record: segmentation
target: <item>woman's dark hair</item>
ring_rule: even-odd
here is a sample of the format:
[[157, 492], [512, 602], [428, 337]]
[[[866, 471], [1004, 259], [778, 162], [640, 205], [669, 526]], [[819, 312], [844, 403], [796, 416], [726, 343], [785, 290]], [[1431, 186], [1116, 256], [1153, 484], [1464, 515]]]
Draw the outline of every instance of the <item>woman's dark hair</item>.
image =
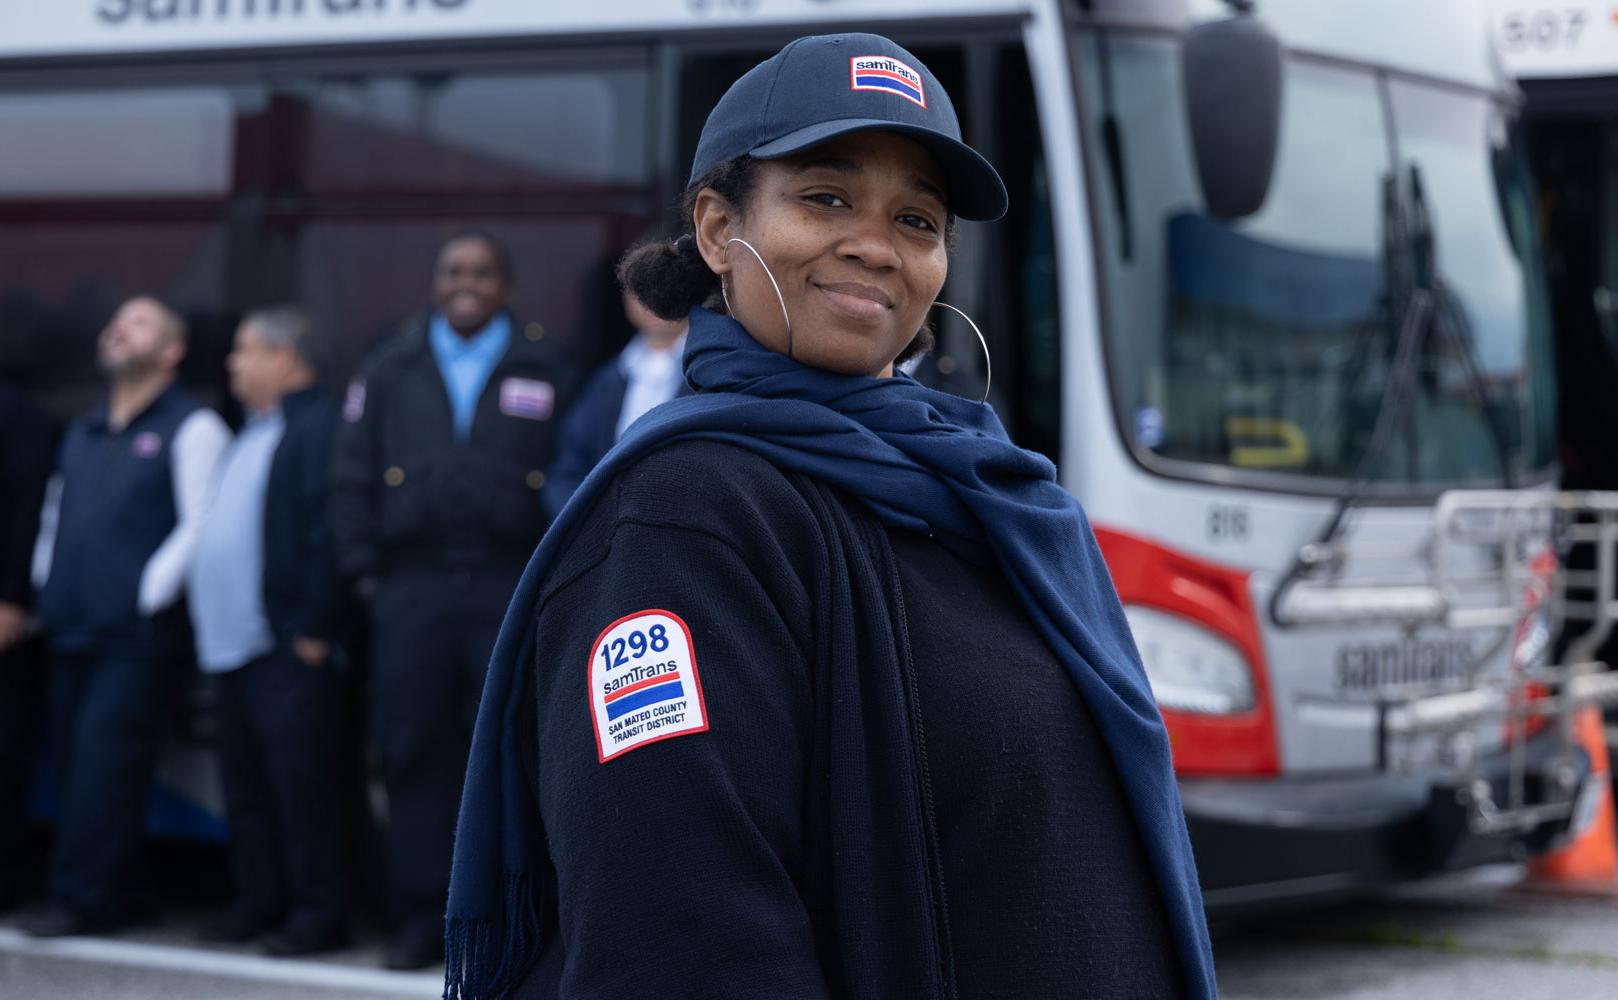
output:
[[618, 263], [616, 271], [620, 284], [655, 315], [668, 320], [684, 319], [694, 305], [710, 306], [720, 293], [720, 279], [708, 266], [696, 246], [692, 221], [696, 199], [702, 190], [710, 188], [739, 210], [743, 210], [755, 187], [757, 160], [744, 156], [720, 164], [692, 184], [682, 197], [679, 208], [682, 220], [682, 235], [676, 240], [651, 240], [635, 246]]
[[[723, 310], [719, 276], [712, 272], [698, 250], [693, 231], [693, 212], [699, 192], [709, 187], [740, 211], [744, 211], [756, 185], [758, 160], [745, 156], [721, 163], [689, 186], [680, 202], [682, 233], [677, 239], [647, 241], [632, 248], [617, 264], [616, 272], [620, 285], [655, 315], [670, 320], [684, 319], [694, 305]], [[898, 365], [931, 352], [936, 340], [930, 325], [925, 325], [894, 361]], [[946, 248], [953, 253], [957, 240], [954, 214], [947, 218], [945, 233]]]

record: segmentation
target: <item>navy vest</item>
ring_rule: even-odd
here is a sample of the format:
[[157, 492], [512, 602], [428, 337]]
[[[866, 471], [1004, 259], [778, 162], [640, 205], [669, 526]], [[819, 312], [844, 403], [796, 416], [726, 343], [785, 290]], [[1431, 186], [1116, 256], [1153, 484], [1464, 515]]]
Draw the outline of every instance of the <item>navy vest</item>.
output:
[[183, 609], [171, 608], [151, 618], [140, 615], [137, 604], [141, 578], [148, 560], [177, 525], [171, 453], [179, 425], [201, 405], [185, 390], [170, 386], [121, 431], [111, 430], [105, 405], [72, 423], [61, 447], [58, 468], [63, 484], [60, 512], [49, 577], [40, 596], [39, 609], [56, 649], [68, 651], [118, 651], [166, 653], [185, 640]]

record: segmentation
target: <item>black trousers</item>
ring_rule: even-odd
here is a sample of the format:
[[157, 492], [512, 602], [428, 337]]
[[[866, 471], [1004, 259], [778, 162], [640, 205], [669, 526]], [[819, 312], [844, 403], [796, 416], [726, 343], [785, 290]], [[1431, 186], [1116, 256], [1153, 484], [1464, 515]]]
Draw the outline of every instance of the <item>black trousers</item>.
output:
[[45, 699], [45, 660], [43, 644], [36, 637], [0, 653], [0, 911], [17, 902], [30, 887], [32, 860], [26, 838], [26, 805], [34, 747], [39, 734]]
[[333, 662], [312, 668], [283, 647], [217, 678], [218, 746], [231, 839], [231, 863], [238, 891], [238, 906], [265, 919], [280, 919], [285, 927], [320, 935], [340, 930], [346, 918], [342, 788], [344, 772], [338, 757], [341, 733], [343, 679]]
[[397, 932], [410, 935], [436, 936], [442, 933], [455, 826], [475, 715], [490, 653], [520, 568], [471, 570], [400, 570], [380, 580], [373, 602], [372, 731], [382, 762], [389, 812], [387, 847], [390, 888]]
[[49, 866], [49, 892], [52, 902], [88, 918], [118, 921], [129, 917], [124, 893], [141, 843], [145, 807], [159, 751], [168, 730], [187, 664], [183, 658], [110, 652], [56, 654], [51, 669], [50, 688], [52, 724], [56, 742], [60, 792], [56, 840]]

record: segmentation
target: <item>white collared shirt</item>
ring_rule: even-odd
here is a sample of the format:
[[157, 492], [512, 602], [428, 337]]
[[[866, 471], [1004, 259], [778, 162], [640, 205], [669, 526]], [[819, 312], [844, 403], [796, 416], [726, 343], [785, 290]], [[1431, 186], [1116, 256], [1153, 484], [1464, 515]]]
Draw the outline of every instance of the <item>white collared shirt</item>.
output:
[[263, 601], [263, 531], [266, 496], [271, 465], [286, 427], [282, 411], [278, 408], [251, 416], [220, 462], [214, 502], [203, 523], [188, 573], [188, 597], [200, 667], [207, 673], [233, 670], [272, 650], [276, 644]]
[[618, 364], [628, 382], [617, 425], [615, 439], [620, 438], [635, 421], [658, 405], [675, 397], [685, 383], [682, 362], [686, 338], [684, 332], [669, 348], [658, 350], [645, 344], [645, 335], [638, 333], [619, 355]]

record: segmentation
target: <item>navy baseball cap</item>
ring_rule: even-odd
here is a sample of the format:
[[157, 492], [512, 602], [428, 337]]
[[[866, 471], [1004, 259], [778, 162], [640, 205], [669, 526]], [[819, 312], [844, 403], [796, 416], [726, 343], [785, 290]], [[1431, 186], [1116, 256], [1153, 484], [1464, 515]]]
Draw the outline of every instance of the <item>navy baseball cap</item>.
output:
[[861, 32], [799, 38], [739, 78], [719, 100], [705, 123], [695, 155], [690, 183], [694, 184], [717, 165], [745, 155], [760, 159], [782, 158], [848, 133], [873, 130], [896, 132], [911, 137], [930, 150], [945, 170], [951, 211], [964, 220], [991, 221], [1004, 215], [1008, 202], [1005, 186], [993, 165], [962, 141], [959, 123], [950, 98], [931, 71], [911, 53], [885, 37]]

